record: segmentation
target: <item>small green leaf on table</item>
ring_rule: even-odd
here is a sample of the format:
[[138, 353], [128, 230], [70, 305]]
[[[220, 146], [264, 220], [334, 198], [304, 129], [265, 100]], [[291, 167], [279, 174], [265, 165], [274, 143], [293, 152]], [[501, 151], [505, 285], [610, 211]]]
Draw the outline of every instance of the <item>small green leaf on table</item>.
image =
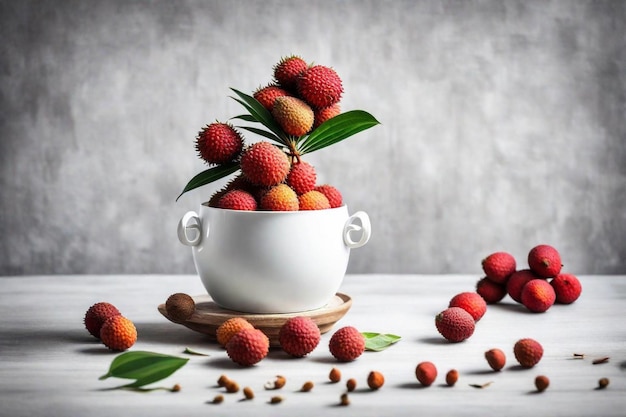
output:
[[365, 349], [371, 351], [381, 351], [401, 340], [401, 336], [396, 335], [392, 334], [386, 334], [371, 332], [363, 332], [362, 334], [365, 339]]
[[186, 347], [184, 351], [184, 353], [192, 355], [205, 356], [210, 356], [209, 354], [197, 351], [192, 349], [188, 347]]
[[127, 379], [133, 379], [136, 381], [116, 388], [133, 388], [137, 389], [149, 384], [163, 379], [169, 376], [188, 362], [189, 358], [183, 358], [157, 353], [145, 351], [129, 351], [121, 354], [114, 358], [107, 373], [98, 379], [103, 380], [112, 377]]

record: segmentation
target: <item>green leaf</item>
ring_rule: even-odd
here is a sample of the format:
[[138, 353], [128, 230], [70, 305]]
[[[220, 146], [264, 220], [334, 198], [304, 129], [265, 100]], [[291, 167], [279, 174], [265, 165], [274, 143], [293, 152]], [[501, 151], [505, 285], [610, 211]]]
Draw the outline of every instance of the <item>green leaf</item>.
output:
[[233, 119], [238, 119], [243, 120], [249, 122], [253, 122], [257, 123], [259, 121], [251, 115], [249, 114], [243, 114], [241, 115], [230, 118]]
[[253, 128], [255, 127], [244, 126], [240, 126], [241, 129], [244, 129], [252, 132], [265, 137], [269, 139], [277, 142], [284, 145], [284, 142], [278, 137], [272, 133], [261, 129]]
[[241, 104], [249, 111], [251, 116], [266, 127], [278, 137], [280, 143], [287, 144], [288, 140], [287, 136], [274, 119], [270, 112], [259, 102], [255, 98], [233, 88], [231, 88], [240, 98], [232, 98]]
[[193, 355], [204, 356], [210, 356], [209, 354], [203, 353], [192, 349], [188, 347], [186, 347], [184, 351], [184, 353]]
[[158, 381], [167, 377], [186, 364], [189, 359], [151, 352], [143, 351], [132, 351], [120, 354], [113, 360], [107, 373], [99, 378], [101, 380], [113, 377], [127, 379], [135, 379], [135, 382], [119, 387], [122, 388], [138, 388], [151, 383]]
[[362, 334], [364, 337], [366, 342], [365, 345], [365, 349], [371, 351], [381, 351], [387, 348], [393, 344], [401, 340], [401, 336], [399, 336], [392, 334], [387, 334], [368, 332], [363, 332]]
[[177, 200], [185, 193], [201, 186], [208, 184], [224, 177], [237, 171], [240, 167], [238, 162], [232, 162], [230, 163], [216, 166], [208, 169], [198, 174], [191, 179], [176, 200]]
[[328, 120], [318, 127], [304, 140], [300, 143], [299, 150], [301, 154], [309, 153], [337, 143], [351, 136], [374, 126], [380, 123], [370, 114], [361, 110], [353, 110], [338, 115]]

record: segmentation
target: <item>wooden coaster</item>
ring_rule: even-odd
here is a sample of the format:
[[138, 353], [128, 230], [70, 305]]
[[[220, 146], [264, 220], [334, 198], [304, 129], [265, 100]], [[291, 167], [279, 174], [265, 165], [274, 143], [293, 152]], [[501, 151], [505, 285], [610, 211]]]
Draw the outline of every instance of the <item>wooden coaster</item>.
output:
[[319, 309], [301, 312], [276, 314], [253, 314], [234, 311], [221, 308], [207, 295], [193, 296], [196, 307], [194, 314], [184, 322], [176, 322], [168, 316], [164, 303], [158, 306], [159, 312], [170, 321], [184, 326], [194, 331], [208, 335], [212, 340], [216, 340], [216, 332], [218, 327], [227, 320], [234, 317], [241, 317], [249, 321], [254, 327], [263, 331], [269, 337], [271, 346], [279, 346], [278, 335], [280, 329], [287, 319], [298, 316], [310, 317], [318, 326], [322, 334], [328, 332], [338, 320], [344, 316], [352, 305], [352, 298], [345, 294], [337, 293], [327, 305]]

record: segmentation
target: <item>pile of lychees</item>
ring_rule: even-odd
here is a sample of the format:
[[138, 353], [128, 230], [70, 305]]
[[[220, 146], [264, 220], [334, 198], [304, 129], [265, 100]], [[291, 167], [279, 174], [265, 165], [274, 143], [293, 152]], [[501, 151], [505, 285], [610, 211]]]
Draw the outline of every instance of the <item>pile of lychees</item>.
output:
[[199, 157], [209, 164], [216, 166], [233, 166], [241, 169], [241, 174], [237, 176], [224, 187], [213, 194], [208, 202], [209, 206], [224, 209], [282, 211], [315, 210], [340, 207], [343, 203], [341, 193], [333, 186], [326, 184], [318, 184], [315, 168], [301, 157], [312, 148], [304, 140], [318, 127], [341, 113], [339, 104], [343, 90], [342, 81], [334, 69], [321, 65], [310, 65], [300, 57], [293, 55], [282, 59], [274, 66], [273, 81], [268, 85], [257, 89], [252, 96], [262, 108], [257, 110], [265, 113], [265, 118], [257, 115], [272, 132], [263, 132], [255, 128], [246, 128], [276, 142], [262, 141], [246, 146], [241, 131], [228, 122], [214, 122], [201, 129], [195, 142]]
[[101, 341], [105, 346], [114, 351], [123, 351], [133, 346], [137, 339], [137, 331], [133, 322], [122, 315], [118, 309], [113, 304], [106, 302], [98, 302], [91, 306], [87, 311], [84, 317], [84, 324], [89, 333]]

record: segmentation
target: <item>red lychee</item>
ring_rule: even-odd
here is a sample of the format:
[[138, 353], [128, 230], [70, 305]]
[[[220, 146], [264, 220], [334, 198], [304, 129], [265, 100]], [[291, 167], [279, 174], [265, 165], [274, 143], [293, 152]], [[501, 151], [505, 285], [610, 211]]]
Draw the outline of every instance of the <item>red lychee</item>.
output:
[[431, 385], [435, 380], [437, 376], [437, 368], [432, 362], [428, 361], [420, 362], [416, 367], [415, 373], [417, 379], [423, 386], [427, 387]]
[[233, 361], [243, 366], [251, 366], [259, 362], [266, 357], [269, 351], [269, 339], [260, 329], [243, 329], [230, 338], [225, 347], [228, 355]]
[[236, 210], [253, 211], [257, 209], [257, 203], [254, 197], [249, 193], [245, 191], [235, 189], [224, 194], [219, 200], [218, 205], [217, 203], [218, 208]]
[[230, 340], [234, 335], [245, 329], [254, 329], [254, 327], [249, 321], [242, 317], [235, 316], [230, 318], [223, 322], [219, 325], [216, 331], [216, 337], [217, 341], [221, 346], [225, 346]]
[[121, 315], [111, 317], [104, 322], [100, 331], [100, 337], [103, 344], [113, 351], [123, 351], [133, 346], [137, 339], [137, 331], [135, 326], [131, 320]]
[[502, 350], [497, 348], [493, 348], [485, 352], [485, 358], [491, 368], [495, 371], [500, 371], [505, 366], [506, 362], [506, 356]]
[[540, 278], [529, 269], [523, 269], [525, 270], [520, 270], [513, 273], [508, 280], [506, 286], [507, 292], [512, 299], [517, 302], [521, 304], [521, 295], [523, 287], [530, 281], [534, 279]]
[[285, 184], [278, 184], [267, 191], [263, 195], [260, 202], [260, 207], [262, 210], [275, 211], [299, 211], [299, 200], [297, 195], [292, 188]]
[[298, 316], [288, 319], [281, 327], [279, 333], [279, 342], [282, 349], [291, 356], [298, 357], [304, 357], [315, 349], [319, 343], [321, 336], [319, 328], [315, 322], [310, 317]]
[[298, 197], [299, 201], [299, 210], [321, 210], [330, 208], [330, 204], [328, 200], [325, 195], [317, 191], [313, 190], [303, 194]]
[[299, 56], [292, 55], [281, 59], [279, 63], [274, 66], [274, 77], [278, 84], [289, 91], [295, 91], [298, 78], [308, 68], [308, 64]]
[[489, 255], [482, 260], [482, 267], [486, 277], [495, 282], [500, 284], [504, 284], [510, 276], [516, 269], [516, 262], [514, 257], [510, 254], [506, 252], [496, 252]]
[[561, 273], [554, 278], [550, 283], [554, 290], [556, 295], [556, 302], [563, 304], [570, 304], [578, 299], [582, 291], [582, 286], [576, 275], [565, 273]]
[[541, 344], [535, 340], [530, 338], [525, 338], [517, 341], [514, 346], [514, 354], [517, 360], [521, 366], [526, 368], [530, 368], [534, 366], [541, 360], [543, 353], [543, 348]]
[[474, 292], [464, 292], [456, 295], [451, 299], [449, 303], [449, 307], [458, 307], [462, 308], [470, 314], [476, 322], [480, 320], [486, 312], [487, 306], [485, 300], [478, 293]]
[[107, 319], [111, 317], [121, 315], [120, 311], [113, 305], [107, 302], [98, 302], [90, 307], [87, 311], [84, 317], [84, 323], [86, 328], [90, 334], [97, 338], [100, 338], [100, 331], [102, 326]]
[[460, 342], [469, 338], [473, 333], [475, 329], [475, 322], [471, 314], [459, 307], [450, 307], [436, 315], [435, 320], [435, 324], [438, 331], [444, 338], [451, 342]]
[[352, 361], [358, 358], [365, 351], [365, 338], [355, 327], [347, 326], [336, 331], [332, 336], [329, 342], [329, 349], [331, 354], [339, 361], [346, 362]]
[[287, 156], [282, 150], [270, 143], [265, 141], [261, 141], [252, 145], [245, 150], [241, 157], [241, 169], [246, 178], [253, 184], [267, 187], [279, 184], [284, 181], [289, 172], [291, 165]]
[[328, 107], [340, 101], [343, 90], [342, 81], [334, 69], [320, 65], [316, 65], [309, 68], [300, 75], [297, 82], [297, 89], [300, 96], [313, 107], [319, 109]]
[[316, 182], [316, 172], [314, 167], [310, 164], [304, 161], [300, 161], [292, 164], [291, 169], [286, 179], [286, 182], [299, 196], [314, 189]]
[[562, 267], [561, 258], [559, 253], [553, 246], [543, 244], [534, 247], [528, 254], [528, 263], [531, 270], [541, 277], [548, 278], [555, 277], [560, 271]]
[[555, 303], [556, 295], [554, 289], [545, 279], [533, 279], [524, 285], [521, 295], [521, 302], [530, 312], [541, 313], [546, 311]]
[[243, 147], [243, 138], [237, 130], [231, 125], [227, 123], [215, 122], [203, 128], [198, 134], [196, 141], [196, 148], [200, 157], [210, 164], [222, 164], [230, 162], [237, 158], [241, 152]]
[[327, 121], [340, 114], [341, 110], [339, 103], [336, 103], [330, 106], [320, 109], [314, 110], [314, 120], [313, 129], [317, 128], [318, 126]]
[[253, 97], [263, 105], [268, 111], [272, 110], [276, 98], [284, 96], [290, 96], [289, 92], [280, 87], [276, 85], [271, 84], [267, 86], [260, 88], [253, 93]]
[[504, 285], [495, 283], [488, 278], [484, 277], [477, 282], [476, 287], [476, 292], [484, 299], [487, 304], [492, 304], [497, 303], [502, 300], [507, 293]]
[[342, 196], [338, 189], [333, 186], [328, 184], [325, 184], [314, 187], [314, 190], [320, 192], [326, 196], [330, 204], [331, 208], [336, 208], [342, 206], [343, 203]]

